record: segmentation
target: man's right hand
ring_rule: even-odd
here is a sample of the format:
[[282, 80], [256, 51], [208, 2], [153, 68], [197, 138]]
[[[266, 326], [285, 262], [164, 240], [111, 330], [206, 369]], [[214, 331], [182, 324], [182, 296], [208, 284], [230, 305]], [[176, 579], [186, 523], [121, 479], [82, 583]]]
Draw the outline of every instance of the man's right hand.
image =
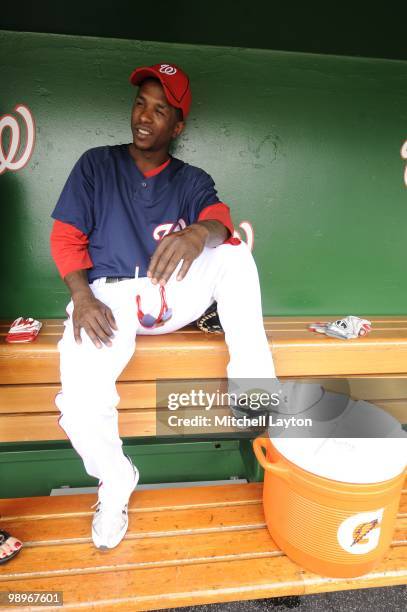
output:
[[73, 297], [74, 308], [72, 320], [73, 320], [73, 329], [75, 341], [79, 344], [82, 342], [80, 332], [82, 327], [97, 348], [101, 348], [103, 343], [107, 346], [112, 346], [112, 339], [114, 335], [113, 330], [117, 330], [117, 326], [111, 309], [99, 300], [94, 297], [92, 293], [88, 294], [80, 294]]
[[70, 290], [74, 307], [72, 320], [75, 341], [79, 344], [82, 342], [80, 332], [82, 327], [97, 348], [102, 348], [103, 344], [107, 346], [112, 346], [112, 339], [114, 335], [113, 330], [118, 330], [117, 325], [111, 309], [93, 295], [88, 283], [86, 270], [78, 270], [65, 275], [64, 280]]

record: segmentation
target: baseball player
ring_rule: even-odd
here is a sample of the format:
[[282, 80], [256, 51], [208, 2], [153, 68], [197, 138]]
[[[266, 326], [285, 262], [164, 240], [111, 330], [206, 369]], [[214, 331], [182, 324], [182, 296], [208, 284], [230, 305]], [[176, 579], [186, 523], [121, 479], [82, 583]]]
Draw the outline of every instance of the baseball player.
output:
[[230, 356], [227, 372], [233, 378], [275, 378], [274, 366], [263, 325], [260, 290], [256, 266], [247, 244], [233, 237], [234, 230], [228, 206], [219, 199], [213, 180], [207, 173], [169, 154], [171, 142], [183, 132], [191, 103], [190, 78], [177, 66], [170, 63], [135, 69], [130, 78], [132, 84], [139, 87], [131, 112], [132, 143], [94, 148], [85, 152], [73, 168], [52, 215], [54, 222], [51, 237], [51, 251], [59, 271], [71, 293], [63, 337], [59, 343], [62, 391], [57, 396], [56, 403], [61, 413], [60, 424], [83, 460], [86, 471], [100, 481], [97, 505], [92, 526], [93, 540], [97, 548], [113, 548], [121, 541], [127, 529], [127, 503], [139, 479], [138, 470], [123, 453], [118, 424], [116, 380], [134, 353], [137, 335], [170, 333], [194, 321], [216, 300]]

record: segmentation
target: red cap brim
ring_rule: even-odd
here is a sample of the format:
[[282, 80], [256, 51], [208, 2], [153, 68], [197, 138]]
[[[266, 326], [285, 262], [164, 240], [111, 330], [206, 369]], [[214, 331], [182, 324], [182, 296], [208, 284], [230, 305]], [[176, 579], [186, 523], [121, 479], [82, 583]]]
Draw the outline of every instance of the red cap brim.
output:
[[142, 67], [134, 70], [130, 76], [130, 82], [134, 85], [139, 85], [145, 78], [150, 77], [158, 78], [162, 82], [161, 78], [161, 74], [157, 71], [148, 67]]
[[168, 87], [162, 74], [157, 70], [147, 67], [142, 67], [134, 70], [130, 77], [130, 82], [134, 85], [138, 85], [144, 80], [149, 77], [153, 77], [159, 79], [163, 87], [165, 95], [169, 103], [173, 106], [177, 108], [182, 108], [178, 101], [172, 94]]

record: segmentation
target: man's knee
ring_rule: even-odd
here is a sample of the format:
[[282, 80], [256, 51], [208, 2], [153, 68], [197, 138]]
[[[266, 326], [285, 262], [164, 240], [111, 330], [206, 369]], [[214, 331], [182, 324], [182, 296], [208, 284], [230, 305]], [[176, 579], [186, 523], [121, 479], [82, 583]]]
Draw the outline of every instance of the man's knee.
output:
[[115, 388], [103, 385], [94, 389], [90, 386], [81, 388], [78, 386], [58, 394], [55, 399], [55, 403], [63, 415], [66, 414], [76, 415], [76, 418], [82, 418], [86, 415], [108, 416], [111, 412], [118, 404], [120, 400]]

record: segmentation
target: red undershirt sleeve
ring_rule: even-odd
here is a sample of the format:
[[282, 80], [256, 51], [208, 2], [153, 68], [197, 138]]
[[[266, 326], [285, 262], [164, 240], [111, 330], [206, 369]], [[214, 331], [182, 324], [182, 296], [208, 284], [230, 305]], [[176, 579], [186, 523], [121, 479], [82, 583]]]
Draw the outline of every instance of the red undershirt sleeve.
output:
[[223, 224], [230, 232], [230, 237], [225, 240], [223, 244], [229, 244], [236, 245], [241, 243], [240, 239], [234, 237], [234, 226], [231, 217], [229, 208], [226, 204], [222, 202], [217, 202], [219, 203], [212, 204], [206, 207], [200, 212], [198, 217], [198, 221], [211, 220], [216, 220]]
[[71, 272], [82, 269], [87, 269], [93, 267], [93, 263], [88, 252], [88, 247], [89, 241], [87, 235], [82, 232], [72, 225], [55, 219], [50, 238], [51, 248], [51, 254], [61, 277], [63, 278]]

